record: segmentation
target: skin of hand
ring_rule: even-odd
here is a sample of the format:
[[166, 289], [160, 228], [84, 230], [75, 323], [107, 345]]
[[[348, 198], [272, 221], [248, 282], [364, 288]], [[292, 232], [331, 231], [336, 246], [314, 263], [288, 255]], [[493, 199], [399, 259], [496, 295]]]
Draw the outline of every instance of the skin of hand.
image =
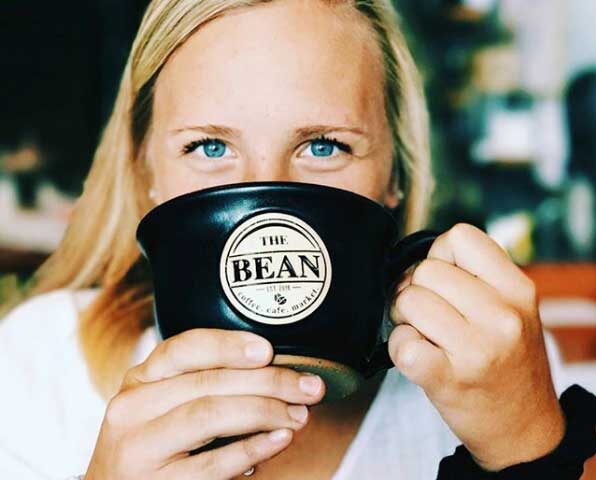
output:
[[[268, 366], [273, 356], [272, 345], [262, 337], [246, 332], [205, 329], [193, 329], [172, 337], [159, 344], [145, 361], [128, 371], [119, 392], [109, 402], [96, 445], [85, 479], [90, 480], [162, 480], [175, 478], [179, 480], [228, 479], [241, 474], [254, 465], [274, 456], [290, 445], [294, 432], [302, 428], [309, 419], [308, 405], [319, 403], [325, 392], [324, 382], [317, 376], [299, 373], [289, 369]], [[248, 434], [257, 433], [222, 447], [192, 455], [188, 453], [207, 444], [216, 438]]]
[[391, 310], [391, 318], [397, 325], [390, 336], [389, 351], [394, 364], [407, 378], [421, 387], [454, 433], [464, 444], [479, 465], [486, 470], [496, 471], [511, 465], [533, 460], [551, 452], [564, 436], [565, 422], [552, 382], [538, 310], [534, 284], [510, 259], [503, 249], [479, 229], [467, 224], [458, 224], [435, 240], [426, 258], [399, 285]]

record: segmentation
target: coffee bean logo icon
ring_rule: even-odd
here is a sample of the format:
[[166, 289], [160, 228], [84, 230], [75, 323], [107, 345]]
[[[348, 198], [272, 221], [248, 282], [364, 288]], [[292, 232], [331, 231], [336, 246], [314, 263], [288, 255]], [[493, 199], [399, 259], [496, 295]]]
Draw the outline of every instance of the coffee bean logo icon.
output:
[[283, 295], [279, 294], [275, 294], [274, 296], [274, 300], [280, 305], [286, 304], [287, 300]]

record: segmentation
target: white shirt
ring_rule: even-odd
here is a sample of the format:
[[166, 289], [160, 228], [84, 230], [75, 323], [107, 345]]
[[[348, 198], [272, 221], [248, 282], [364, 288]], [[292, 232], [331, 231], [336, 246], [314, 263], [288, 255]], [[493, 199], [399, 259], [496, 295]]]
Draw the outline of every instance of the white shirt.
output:
[[[18, 306], [0, 321], [0, 377], [2, 381], [0, 392], [0, 478], [14, 480], [62, 479], [85, 472], [96, 442], [106, 405], [91, 383], [78, 341], [78, 313], [97, 293], [92, 290], [78, 291], [59, 290], [30, 299]], [[435, 480], [440, 459], [451, 454], [460, 442], [448, 428], [421, 389], [410, 382], [393, 367], [388, 373], [332, 480], [376, 479]], [[547, 346], [557, 394], [573, 383], [579, 383], [593, 392], [596, 385], [568, 376], [553, 341], [547, 335]], [[155, 328], [145, 330], [138, 345], [132, 365], [142, 362], [159, 341]]]

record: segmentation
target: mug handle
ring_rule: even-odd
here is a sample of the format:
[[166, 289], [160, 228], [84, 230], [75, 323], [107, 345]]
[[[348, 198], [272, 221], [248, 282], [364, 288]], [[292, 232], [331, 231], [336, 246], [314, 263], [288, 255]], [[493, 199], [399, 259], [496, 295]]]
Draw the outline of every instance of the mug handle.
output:
[[[405, 237], [395, 244], [391, 249], [386, 269], [386, 273], [385, 286], [386, 294], [389, 299], [393, 298], [391, 290], [395, 287], [400, 275], [417, 262], [421, 261], [425, 259], [434, 241], [439, 236], [437, 232], [426, 230], [421, 230]], [[381, 370], [390, 368], [394, 366], [388, 351], [388, 341], [377, 345], [366, 363], [364, 376], [367, 378], [372, 376]]]

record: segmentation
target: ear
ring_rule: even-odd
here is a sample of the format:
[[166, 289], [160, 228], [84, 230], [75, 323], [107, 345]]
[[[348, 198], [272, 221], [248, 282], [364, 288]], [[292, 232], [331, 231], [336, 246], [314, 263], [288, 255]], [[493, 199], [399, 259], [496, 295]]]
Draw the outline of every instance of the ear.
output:
[[401, 200], [401, 194], [398, 186], [398, 182], [394, 175], [392, 175], [388, 185], [385, 193], [383, 202], [386, 207], [393, 210], [398, 206]]
[[148, 196], [153, 202], [157, 204], [161, 203], [161, 200], [158, 189], [156, 185], [156, 179], [155, 177], [156, 167], [153, 156], [153, 150], [151, 142], [151, 131], [149, 131], [143, 144], [141, 147], [140, 155], [142, 160], [138, 163], [142, 164], [145, 175], [148, 192], [147, 191]]

